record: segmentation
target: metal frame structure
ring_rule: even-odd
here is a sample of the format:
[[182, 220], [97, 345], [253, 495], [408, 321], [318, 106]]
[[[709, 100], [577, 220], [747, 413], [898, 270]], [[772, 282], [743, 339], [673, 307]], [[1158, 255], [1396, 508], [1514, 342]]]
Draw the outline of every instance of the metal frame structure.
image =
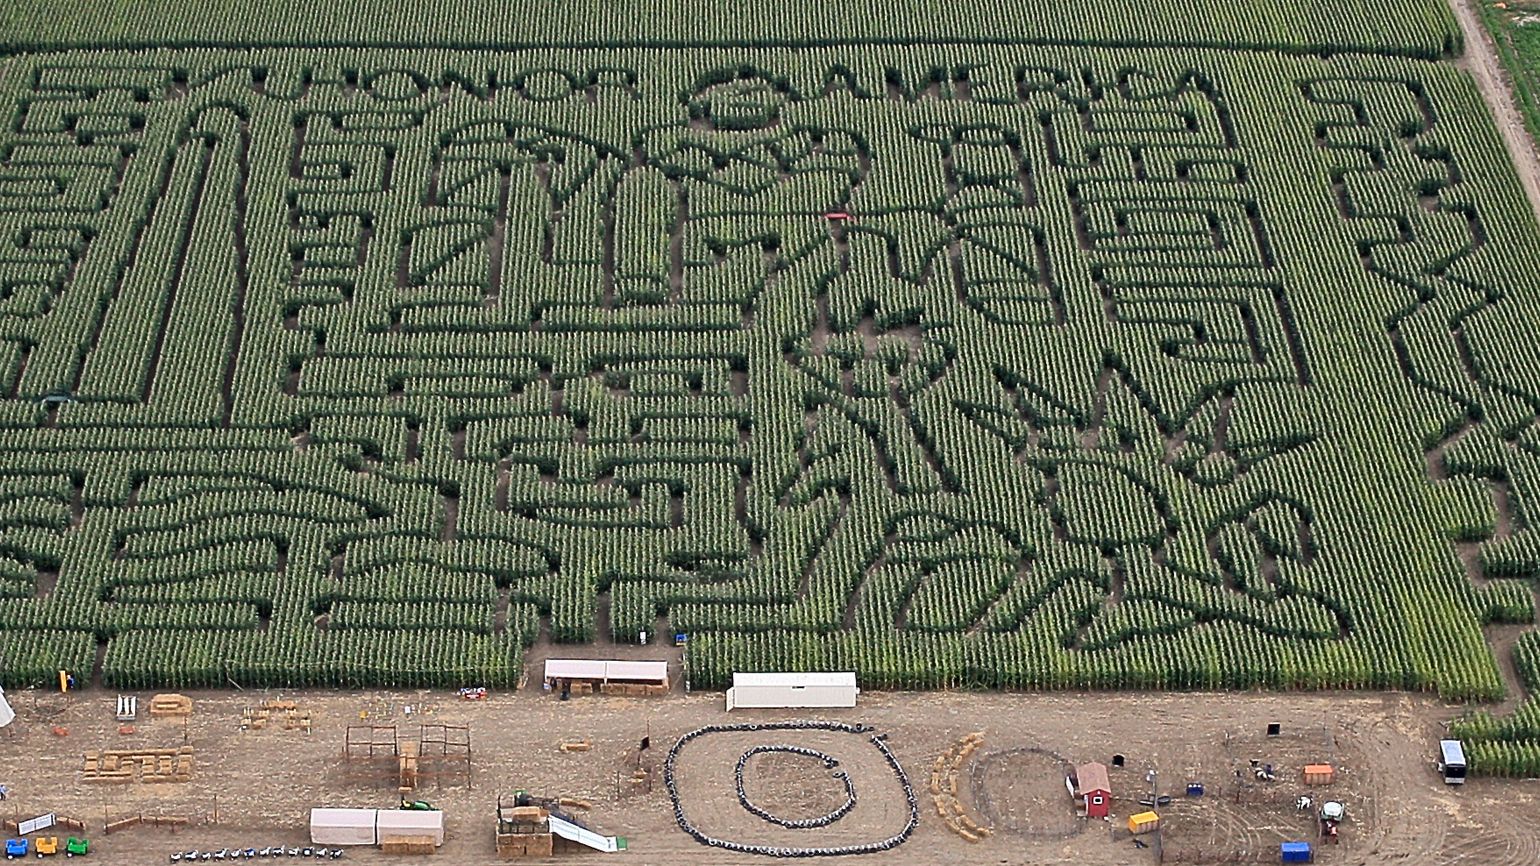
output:
[[414, 777], [424, 783], [431, 782], [437, 787], [460, 782], [472, 788], [472, 745], [469, 725], [428, 723], [419, 726], [416, 738], [405, 736], [397, 725], [349, 725], [346, 730], [342, 753], [346, 773], [354, 780], [371, 779], [399, 782], [402, 756], [415, 750]]

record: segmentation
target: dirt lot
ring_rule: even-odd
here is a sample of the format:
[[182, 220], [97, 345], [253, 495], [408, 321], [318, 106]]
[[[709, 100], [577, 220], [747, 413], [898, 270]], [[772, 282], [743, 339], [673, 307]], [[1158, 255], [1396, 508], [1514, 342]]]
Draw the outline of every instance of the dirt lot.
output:
[[[1076, 820], [1056, 762], [1125, 758], [1125, 767], [1112, 770], [1115, 816], [1126, 819], [1149, 788], [1150, 769], [1161, 793], [1173, 794], [1160, 841], [1168, 862], [1238, 858], [1275, 863], [1278, 840], [1315, 838], [1311, 816], [1294, 811], [1303, 762], [1325, 760], [1340, 767], [1338, 782], [1323, 790], [1349, 807], [1341, 843], [1317, 858], [1324, 864], [1531, 864], [1540, 861], [1533, 823], [1540, 810], [1536, 783], [1476, 781], [1459, 790], [1443, 787], [1431, 766], [1432, 745], [1455, 708], [1410, 695], [1213, 695], [863, 693], [859, 709], [818, 714], [822, 718], [871, 724], [884, 734], [920, 796], [921, 824], [903, 847], [868, 859], [936, 863], [963, 856], [977, 863], [1153, 864], [1156, 849], [1137, 849], [1120, 824]], [[449, 778], [416, 792], [445, 810], [449, 838], [439, 855], [449, 863], [493, 862], [493, 812], [497, 795], [519, 789], [591, 799], [589, 824], [630, 839], [629, 853], [568, 855], [560, 859], [584, 861], [615, 855], [637, 863], [763, 863], [769, 860], [702, 846], [678, 830], [660, 772], [664, 754], [680, 735], [703, 725], [792, 719], [804, 714], [759, 711], [725, 714], [721, 694], [673, 695], [655, 700], [590, 696], [563, 702], [534, 688], [473, 703], [438, 693], [285, 693], [312, 715], [312, 730], [239, 731], [242, 708], [278, 695], [246, 692], [194, 694], [196, 708], [188, 725], [143, 717], [132, 736], [118, 733], [111, 694], [11, 695], [20, 717], [0, 738], [0, 779], [12, 792], [1, 808], [13, 818], [49, 811], [85, 820], [98, 850], [91, 860], [111, 864], [164, 863], [175, 849], [305, 843], [310, 806], [392, 806], [396, 796], [390, 768], [351, 774], [341, 757], [345, 727], [366, 720], [415, 733], [419, 720], [471, 726], [474, 766], [468, 786]], [[803, 846], [881, 836], [903, 826], [908, 808], [896, 779], [866, 740], [853, 735], [764, 733], [703, 736], [681, 751], [678, 779], [684, 810], [703, 830], [757, 844]], [[859, 796], [859, 806], [827, 830], [782, 830], [746, 814], [737, 801], [732, 776], [742, 751], [756, 744], [804, 745], [838, 757]], [[746, 764], [746, 789], [757, 804], [792, 821], [821, 814], [845, 799], [821, 764], [796, 755], [760, 754]], [[110, 748], [181, 746], [184, 740], [196, 750], [193, 779], [185, 784], [83, 781], [82, 751]], [[960, 778], [959, 797], [977, 820], [997, 832], [980, 843], [964, 842], [938, 819], [927, 789], [931, 764], [960, 738], [975, 730], [986, 737]], [[103, 836], [104, 821], [138, 813], [188, 816], [196, 825], [180, 831], [141, 827]], [[1251, 758], [1276, 765], [1277, 782], [1249, 779]], [[393, 859], [369, 850], [353, 850], [348, 860], [370, 862]], [[1189, 779], [1207, 785], [1202, 799], [1181, 796]], [[563, 753], [561, 743], [590, 740], [591, 751]], [[652, 744], [637, 772], [638, 745], [650, 735]], [[1282, 724], [1282, 737], [1265, 737], [1268, 722]]]

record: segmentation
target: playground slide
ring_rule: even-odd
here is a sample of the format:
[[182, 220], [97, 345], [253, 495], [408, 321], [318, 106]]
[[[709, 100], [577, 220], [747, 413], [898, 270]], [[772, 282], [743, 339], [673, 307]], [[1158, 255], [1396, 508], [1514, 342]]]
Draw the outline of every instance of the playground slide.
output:
[[625, 837], [604, 836], [579, 825], [562, 819], [553, 814], [549, 818], [549, 826], [553, 834], [603, 852], [613, 853], [627, 848]]

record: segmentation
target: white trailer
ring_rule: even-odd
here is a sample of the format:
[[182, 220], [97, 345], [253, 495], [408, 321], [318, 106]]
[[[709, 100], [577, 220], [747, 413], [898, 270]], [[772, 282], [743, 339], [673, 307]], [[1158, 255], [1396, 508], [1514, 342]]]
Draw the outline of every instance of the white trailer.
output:
[[726, 710], [753, 708], [855, 708], [859, 692], [854, 672], [762, 672], [746, 673], [736, 672], [726, 698]]

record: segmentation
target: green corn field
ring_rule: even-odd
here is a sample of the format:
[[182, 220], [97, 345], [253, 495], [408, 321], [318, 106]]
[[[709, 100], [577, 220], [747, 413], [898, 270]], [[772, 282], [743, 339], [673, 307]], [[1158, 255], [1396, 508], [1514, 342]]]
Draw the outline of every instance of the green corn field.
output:
[[[272, 4], [44, 4], [25, 0], [0, 13], [0, 685], [40, 684], [62, 669], [97, 672], [108, 687], [512, 685], [527, 646], [689, 634], [685, 673], [693, 687], [723, 687], [736, 669], [849, 669], [869, 688], [1413, 689], [1479, 701], [1505, 693], [1483, 626], [1532, 621], [1540, 551], [1540, 231], [1478, 91], [1452, 62], [1460, 32], [1440, 3], [1334, 4], [1317, 16], [1278, 3], [1129, 6], [1026, 3], [879, 15], [837, 2], [815, 20], [779, 3], [697, 16], [677, 30], [623, 4], [419, 7], [342, 2], [288, 13]], [[1535, 707], [1507, 720], [1472, 715], [1473, 762], [1534, 767]]]

